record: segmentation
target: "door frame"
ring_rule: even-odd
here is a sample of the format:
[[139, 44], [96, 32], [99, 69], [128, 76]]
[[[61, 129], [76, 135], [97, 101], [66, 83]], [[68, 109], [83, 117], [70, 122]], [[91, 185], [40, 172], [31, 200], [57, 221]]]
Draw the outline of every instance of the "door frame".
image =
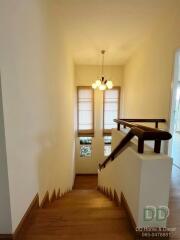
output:
[[[173, 76], [171, 84], [171, 97], [170, 108], [169, 125], [169, 131], [173, 136], [174, 130], [175, 112], [176, 102], [176, 95], [178, 83], [178, 77], [180, 69], [180, 64], [179, 66], [180, 58], [180, 48], [176, 50], [174, 64]], [[171, 139], [168, 144], [168, 155], [171, 156], [172, 154], [172, 143], [173, 139]]]

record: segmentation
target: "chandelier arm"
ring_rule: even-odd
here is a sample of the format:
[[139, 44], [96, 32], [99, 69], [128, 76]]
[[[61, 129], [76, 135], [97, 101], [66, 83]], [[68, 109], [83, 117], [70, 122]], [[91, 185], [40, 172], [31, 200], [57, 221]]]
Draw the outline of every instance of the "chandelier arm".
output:
[[98, 89], [103, 91], [107, 89], [111, 89], [113, 88], [113, 84], [111, 80], [109, 80], [105, 79], [104, 74], [104, 62], [105, 54], [105, 50], [101, 50], [102, 58], [102, 63], [101, 70], [102, 72], [101, 79], [95, 80], [97, 81], [93, 83], [92, 86], [93, 89], [100, 88]]

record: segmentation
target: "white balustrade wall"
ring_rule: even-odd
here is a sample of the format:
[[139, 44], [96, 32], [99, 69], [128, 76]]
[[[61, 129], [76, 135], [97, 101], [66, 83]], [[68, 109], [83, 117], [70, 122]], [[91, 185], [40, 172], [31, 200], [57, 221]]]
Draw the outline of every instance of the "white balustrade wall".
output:
[[[161, 206], [168, 206], [170, 185], [170, 181], [172, 164], [172, 159], [167, 156], [168, 155], [154, 153], [152, 148], [146, 146], [144, 155], [137, 152], [137, 146], [136, 140], [129, 143], [128, 145], [114, 161], [108, 163], [105, 168], [98, 172], [98, 186], [106, 188], [114, 193], [115, 190], [120, 200], [122, 192], [124, 195], [134, 219], [137, 227], [165, 227], [167, 220], [162, 220], [160, 221], [155, 218], [150, 221], [144, 220], [144, 208], [148, 206], [154, 206], [157, 208]], [[112, 138], [112, 149], [116, 146], [124, 136], [123, 132], [113, 129]]]

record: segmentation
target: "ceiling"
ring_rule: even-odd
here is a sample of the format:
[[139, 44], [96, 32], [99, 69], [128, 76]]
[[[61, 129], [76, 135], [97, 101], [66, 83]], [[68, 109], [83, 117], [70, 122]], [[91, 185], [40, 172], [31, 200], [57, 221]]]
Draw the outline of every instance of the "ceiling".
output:
[[64, 29], [65, 35], [69, 44], [70, 45], [74, 60], [76, 64], [91, 64], [96, 65], [101, 63], [101, 58], [100, 53], [101, 49], [106, 49], [107, 53], [106, 52], [105, 63], [107, 65], [123, 65], [143, 40], [144, 38], [157, 22], [161, 16], [161, 14], [167, 10], [172, 0], [59, 0], [59, 9], [62, 22]]

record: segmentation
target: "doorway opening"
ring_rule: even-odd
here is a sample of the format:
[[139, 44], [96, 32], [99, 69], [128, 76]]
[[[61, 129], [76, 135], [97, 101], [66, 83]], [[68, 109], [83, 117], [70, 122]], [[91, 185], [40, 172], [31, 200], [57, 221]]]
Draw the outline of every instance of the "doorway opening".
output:
[[172, 88], [172, 96], [171, 113], [170, 128], [170, 132], [171, 132], [173, 137], [169, 147], [169, 154], [173, 159], [173, 164], [180, 168], [180, 50], [178, 50], [176, 54], [175, 62], [174, 77]]

